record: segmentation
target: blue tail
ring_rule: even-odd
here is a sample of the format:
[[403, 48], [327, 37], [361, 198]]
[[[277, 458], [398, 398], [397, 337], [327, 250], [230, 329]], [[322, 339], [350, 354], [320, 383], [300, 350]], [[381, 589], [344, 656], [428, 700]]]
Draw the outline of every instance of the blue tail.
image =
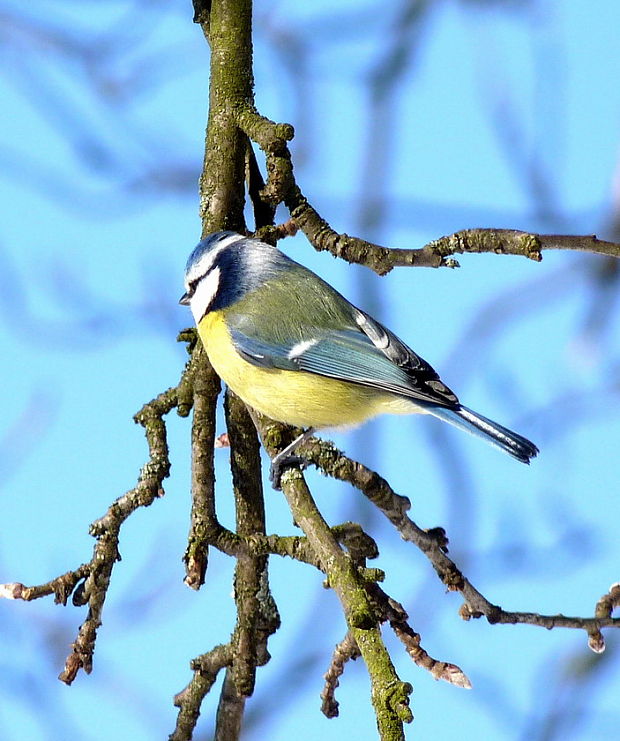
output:
[[530, 460], [538, 454], [538, 449], [532, 442], [518, 434], [462, 406], [456, 409], [430, 405], [425, 409], [432, 415], [461, 429], [479, 437], [524, 463], [529, 464]]

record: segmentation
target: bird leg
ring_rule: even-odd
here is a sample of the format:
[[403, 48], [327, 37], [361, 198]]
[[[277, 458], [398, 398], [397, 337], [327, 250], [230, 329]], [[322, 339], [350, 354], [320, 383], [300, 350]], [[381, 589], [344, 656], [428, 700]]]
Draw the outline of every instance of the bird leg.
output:
[[274, 489], [281, 490], [281, 478], [285, 467], [296, 464], [304, 468], [309, 464], [303, 457], [292, 455], [293, 451], [301, 444], [310, 438], [314, 432], [314, 428], [311, 427], [296, 438], [272, 459], [270, 470], [270, 480]]

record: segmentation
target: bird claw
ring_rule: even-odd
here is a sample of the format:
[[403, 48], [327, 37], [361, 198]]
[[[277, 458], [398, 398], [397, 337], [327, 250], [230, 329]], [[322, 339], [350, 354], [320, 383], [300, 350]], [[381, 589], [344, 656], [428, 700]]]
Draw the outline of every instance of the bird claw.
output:
[[308, 467], [309, 462], [301, 456], [295, 455], [286, 455], [279, 459], [279, 455], [273, 459], [271, 464], [269, 478], [273, 488], [276, 490], [281, 490], [281, 479], [285, 469], [291, 466], [299, 466], [300, 470], [304, 470]]

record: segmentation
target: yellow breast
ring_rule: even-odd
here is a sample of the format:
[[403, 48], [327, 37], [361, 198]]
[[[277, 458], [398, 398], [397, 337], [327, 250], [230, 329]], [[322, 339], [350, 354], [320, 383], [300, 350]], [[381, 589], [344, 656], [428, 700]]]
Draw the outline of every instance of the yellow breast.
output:
[[305, 372], [261, 368], [246, 361], [236, 352], [221, 312], [210, 312], [199, 322], [198, 331], [214, 369], [222, 379], [244, 402], [273, 419], [301, 427], [338, 427], [358, 424], [380, 413], [411, 413], [417, 410], [409, 400], [364, 386]]

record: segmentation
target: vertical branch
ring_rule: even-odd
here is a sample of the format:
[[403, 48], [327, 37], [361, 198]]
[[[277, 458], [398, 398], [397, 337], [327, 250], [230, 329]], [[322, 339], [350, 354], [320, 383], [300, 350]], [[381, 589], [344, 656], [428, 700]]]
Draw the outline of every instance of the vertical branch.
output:
[[246, 697], [239, 692], [233, 678], [233, 673], [230, 667], [226, 671], [224, 681], [220, 695], [216, 717], [216, 727], [213, 741], [236, 741], [240, 738], [243, 715], [245, 708], [245, 703]]
[[186, 569], [185, 583], [193, 589], [198, 589], [204, 582], [208, 559], [208, 544], [214, 542], [221, 529], [217, 520], [215, 506], [215, 479], [213, 458], [215, 434], [215, 408], [221, 385], [219, 379], [213, 370], [200, 343], [196, 343], [190, 363], [190, 374], [193, 392], [192, 451], [191, 483], [192, 497], [191, 522], [188, 544], [184, 558]]
[[342, 549], [317, 507], [303, 478], [297, 470], [289, 469], [282, 478], [282, 487], [295, 521], [306, 535], [328, 578], [329, 584], [337, 594], [344, 611], [348, 627], [366, 664], [371, 682], [371, 698], [375, 711], [379, 735], [382, 741], [404, 741], [403, 722], [410, 722], [413, 718], [409, 705], [409, 696], [412, 691], [411, 685], [399, 679], [387, 650], [382, 640], [377, 616], [369, 599], [364, 583], [350, 558]]
[[[200, 24], [211, 48], [209, 106], [203, 171], [200, 178], [200, 210], [203, 236], [216, 229], [229, 228], [243, 230], [245, 156], [247, 144], [246, 136], [238, 129], [234, 112], [237, 101], [252, 102], [253, 92], [251, 26], [251, 0], [215, 0], [211, 4], [196, 0], [194, 20]], [[193, 351], [192, 363], [196, 364], [194, 376], [194, 421], [192, 437], [192, 489], [193, 493], [192, 534], [186, 555], [187, 583], [196, 588], [203, 582], [206, 565], [206, 541], [213, 542], [219, 528], [215, 517], [213, 457], [215, 398], [205, 383], [210, 368], [199, 342]]]
[[200, 180], [200, 212], [203, 236], [217, 229], [228, 228], [244, 232], [244, 184], [246, 141], [245, 135], [237, 128], [235, 110], [240, 103], [253, 104], [252, 41], [252, 0], [213, 0], [208, 23], [201, 24], [209, 40], [211, 51], [209, 107], [203, 171]]
[[[237, 622], [231, 643], [233, 657], [232, 664], [227, 670], [218, 708], [215, 741], [232, 741], [239, 737], [246, 696], [250, 696], [254, 690], [256, 667], [265, 663], [268, 658], [265, 644], [268, 637], [279, 625], [279, 618], [270, 630], [264, 631], [262, 600], [267, 582], [267, 556], [255, 556], [246, 552], [238, 555], [234, 581], [234, 594], [237, 610]], [[236, 396], [227, 391], [225, 399], [225, 413], [231, 453], [231, 464], [236, 511], [236, 529], [239, 536], [265, 535], [265, 514], [260, 469], [260, 450], [256, 431], [245, 406]]]
[[[236, 529], [239, 536], [251, 536], [255, 534], [265, 534], [265, 516], [262, 486], [259, 444], [256, 430], [243, 403], [228, 391], [225, 400], [226, 421], [231, 449], [231, 464], [236, 511]], [[251, 695], [254, 687], [257, 658], [257, 644], [256, 631], [260, 610], [258, 595], [261, 584], [261, 575], [266, 568], [267, 556], [254, 556], [242, 554], [237, 559], [234, 588], [238, 614], [237, 621], [234, 661], [232, 671], [239, 692], [246, 696]]]
[[[209, 107], [203, 171], [200, 180], [200, 211], [203, 237], [214, 230], [230, 228], [240, 232], [245, 231], [244, 212], [246, 160], [248, 144], [246, 135], [238, 128], [236, 111], [240, 106], [253, 105], [252, 42], [252, 0], [214, 0], [209, 11], [207, 4], [195, 3], [195, 20], [200, 22], [211, 48]], [[246, 698], [253, 693], [256, 667], [267, 661], [266, 639], [280, 625], [277, 616], [268, 620], [261, 606], [274, 607], [268, 589], [266, 557], [244, 554], [237, 557], [235, 573], [235, 597], [237, 609], [237, 624], [231, 641], [232, 661], [228, 666], [217, 712], [215, 738], [230, 741], [239, 737]], [[242, 403], [228, 395], [225, 407], [231, 451], [231, 463], [236, 510], [236, 527], [239, 535], [265, 534], [265, 521], [260, 469], [259, 446], [255, 430]], [[213, 439], [197, 441], [193, 436], [193, 471], [204, 469], [204, 456], [212, 457]], [[216, 523], [213, 499], [197, 502], [206, 506], [205, 517]], [[207, 413], [208, 403], [204, 401], [205, 406], [195, 410], [195, 415]], [[193, 486], [201, 484], [193, 472]], [[195, 393], [195, 404], [205, 398]], [[212, 467], [209, 478], [213, 483]]]

